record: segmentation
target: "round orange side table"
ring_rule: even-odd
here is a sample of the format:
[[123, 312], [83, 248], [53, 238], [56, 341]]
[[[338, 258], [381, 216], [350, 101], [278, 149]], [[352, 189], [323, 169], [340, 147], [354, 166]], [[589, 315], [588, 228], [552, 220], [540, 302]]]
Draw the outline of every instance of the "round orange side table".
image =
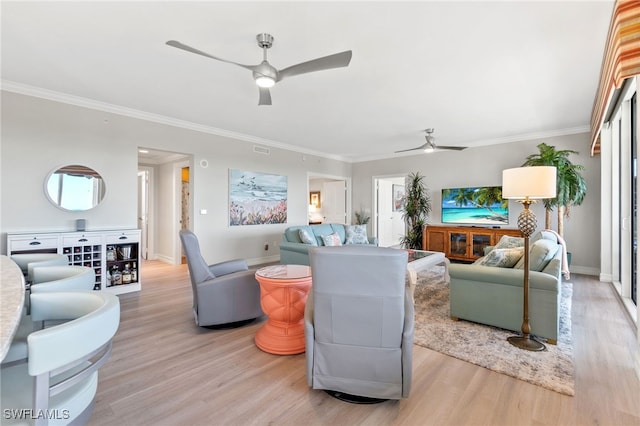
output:
[[274, 265], [258, 269], [255, 275], [261, 289], [261, 307], [268, 318], [264, 325], [255, 335], [255, 343], [262, 350], [269, 353], [282, 355], [297, 354], [305, 352], [304, 326], [304, 313], [307, 296], [312, 284], [311, 268], [303, 265]]

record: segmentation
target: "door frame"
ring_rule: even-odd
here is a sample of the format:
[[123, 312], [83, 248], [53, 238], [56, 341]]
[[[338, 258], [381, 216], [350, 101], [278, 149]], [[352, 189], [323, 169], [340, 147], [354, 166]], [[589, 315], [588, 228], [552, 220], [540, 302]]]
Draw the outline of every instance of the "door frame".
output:
[[378, 232], [378, 218], [379, 214], [378, 205], [378, 180], [386, 180], [395, 179], [399, 178], [406, 179], [409, 173], [408, 172], [403, 174], [377, 175], [372, 176], [372, 216], [372, 231], [375, 237], [379, 237]]
[[337, 181], [345, 181], [346, 191], [346, 199], [345, 208], [346, 220], [347, 224], [352, 223], [352, 181], [351, 177], [318, 173], [311, 172], [307, 172], [307, 183], [305, 199], [305, 204], [304, 211], [306, 212], [308, 209], [308, 204], [309, 200], [308, 196], [310, 189], [309, 180], [314, 179], [325, 179]]
[[[146, 229], [141, 229], [141, 244], [142, 252], [141, 257], [146, 260], [155, 258], [154, 239], [154, 234], [153, 230], [155, 225], [154, 220], [154, 189], [154, 171], [153, 167], [143, 166], [138, 166], [138, 176], [143, 173], [146, 180], [145, 184], [146, 200], [146, 218], [142, 219], [138, 216], [138, 221], [142, 220]], [[140, 203], [140, 194], [138, 194], [138, 203]]]

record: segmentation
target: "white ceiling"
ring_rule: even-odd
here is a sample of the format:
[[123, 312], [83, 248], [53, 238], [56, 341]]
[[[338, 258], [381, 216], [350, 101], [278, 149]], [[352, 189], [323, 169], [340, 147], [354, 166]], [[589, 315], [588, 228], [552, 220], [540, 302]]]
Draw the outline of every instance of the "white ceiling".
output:
[[[313, 2], [165, 2], [1, 2], [2, 88], [177, 124], [260, 143], [355, 161], [395, 156], [394, 151], [419, 146], [424, 142], [422, 128], [434, 127], [437, 144], [475, 146], [588, 131], [613, 1], [513, 1]], [[349, 67], [301, 75], [282, 81], [271, 89], [273, 106], [258, 106], [258, 91], [248, 70], [164, 45], [172, 38], [230, 61], [256, 65], [263, 58], [254, 36], [265, 31], [276, 37], [268, 61], [279, 69], [304, 61], [350, 49], [354, 55]]]

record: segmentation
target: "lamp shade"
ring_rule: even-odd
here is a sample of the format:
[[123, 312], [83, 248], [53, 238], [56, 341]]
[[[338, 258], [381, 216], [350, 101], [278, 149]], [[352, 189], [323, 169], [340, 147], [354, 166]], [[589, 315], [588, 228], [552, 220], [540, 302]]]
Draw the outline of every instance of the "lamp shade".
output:
[[550, 166], [534, 166], [532, 167], [522, 167], [503, 170], [502, 185], [502, 197], [507, 199], [511, 198], [518, 199], [543, 199], [554, 198], [556, 195], [556, 176], [557, 172], [556, 167]]

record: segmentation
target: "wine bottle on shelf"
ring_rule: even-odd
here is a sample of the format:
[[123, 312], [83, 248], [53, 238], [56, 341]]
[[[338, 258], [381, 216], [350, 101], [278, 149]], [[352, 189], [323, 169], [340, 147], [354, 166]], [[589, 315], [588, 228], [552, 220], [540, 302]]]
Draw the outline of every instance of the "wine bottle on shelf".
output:
[[133, 266], [131, 270], [131, 282], [137, 282], [138, 280], [138, 275], [136, 262], [133, 262]]
[[113, 268], [112, 275], [112, 279], [113, 285], [121, 285], [122, 283], [122, 274], [119, 270], [119, 269], [118, 265], [114, 265]]
[[130, 268], [130, 264], [128, 263], [126, 263], [124, 269], [122, 273], [122, 284], [130, 284], [132, 280]]

